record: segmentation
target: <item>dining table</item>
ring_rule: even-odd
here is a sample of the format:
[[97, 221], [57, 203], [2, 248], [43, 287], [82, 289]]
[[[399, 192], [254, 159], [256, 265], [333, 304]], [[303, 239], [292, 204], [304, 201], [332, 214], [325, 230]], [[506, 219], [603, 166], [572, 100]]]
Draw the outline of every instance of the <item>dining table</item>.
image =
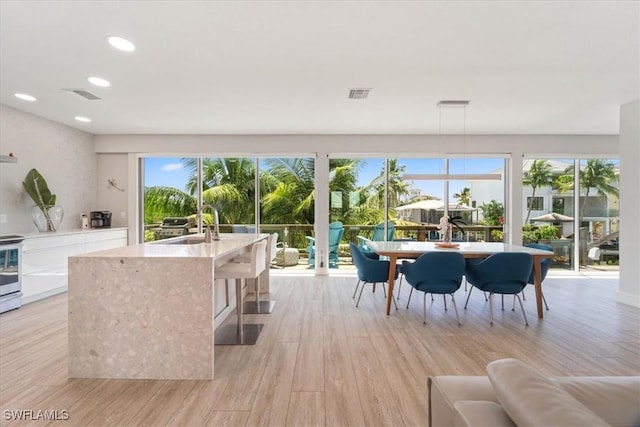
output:
[[390, 315], [393, 296], [394, 284], [398, 259], [414, 259], [425, 253], [432, 252], [459, 252], [466, 258], [485, 258], [493, 254], [507, 252], [524, 252], [530, 254], [533, 259], [533, 267], [535, 290], [538, 318], [542, 319], [544, 315], [542, 303], [542, 284], [541, 261], [545, 258], [553, 258], [554, 252], [524, 246], [498, 242], [459, 242], [446, 245], [451, 247], [443, 247], [441, 242], [413, 241], [369, 241], [367, 243], [371, 250], [381, 256], [386, 257], [390, 260], [388, 281], [389, 285], [389, 291], [387, 295], [386, 314]]

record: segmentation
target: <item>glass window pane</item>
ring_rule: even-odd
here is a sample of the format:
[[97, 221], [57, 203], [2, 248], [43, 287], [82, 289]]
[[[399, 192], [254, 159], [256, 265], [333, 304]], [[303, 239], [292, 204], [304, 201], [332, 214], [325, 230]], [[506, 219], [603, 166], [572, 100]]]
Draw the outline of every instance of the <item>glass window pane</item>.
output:
[[619, 161], [615, 159], [583, 159], [579, 161], [580, 167], [579, 181], [580, 185], [579, 213], [581, 242], [579, 251], [581, 268], [618, 271], [619, 266]]
[[259, 158], [260, 184], [260, 228], [262, 232], [269, 233], [278, 232], [278, 246], [275, 262], [279, 267], [292, 267], [299, 264], [305, 266], [309, 264], [309, 252], [313, 250], [312, 241], [306, 238], [312, 236], [314, 224], [314, 203], [313, 198], [314, 190], [315, 162], [313, 158], [263, 158]]
[[470, 156], [462, 158], [453, 158], [449, 160], [449, 174], [465, 174], [484, 175], [489, 174], [500, 175], [501, 179], [489, 180], [474, 178], [464, 181], [449, 181], [449, 191], [450, 215], [461, 217], [468, 226], [464, 228], [465, 234], [458, 239], [473, 241], [504, 241], [504, 235], [503, 231], [505, 214], [505, 158], [475, 158]]
[[551, 265], [551, 269], [572, 269], [574, 264], [573, 255], [575, 238], [573, 234], [574, 226], [573, 159], [523, 159], [523, 244], [540, 243], [549, 245], [555, 254]]
[[[172, 237], [193, 232], [195, 225], [194, 219], [197, 208], [197, 202], [196, 187], [193, 180], [197, 162], [196, 158], [155, 157], [148, 157], [143, 159], [144, 165], [144, 210], [143, 214], [145, 234], [144, 241], [150, 241]], [[169, 220], [175, 218], [174, 222]]]
[[[255, 158], [230, 158], [211, 157], [202, 159], [202, 203], [215, 207], [218, 212], [221, 232], [256, 232], [255, 207], [255, 198], [256, 194], [255, 183]], [[213, 215], [206, 210], [203, 214], [203, 223], [210, 226], [213, 222]]]

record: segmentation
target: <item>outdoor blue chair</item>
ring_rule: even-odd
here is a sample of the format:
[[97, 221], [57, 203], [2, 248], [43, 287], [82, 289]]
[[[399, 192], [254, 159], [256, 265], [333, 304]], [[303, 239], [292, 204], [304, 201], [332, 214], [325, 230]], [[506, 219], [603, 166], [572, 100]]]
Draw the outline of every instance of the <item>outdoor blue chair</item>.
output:
[[[350, 243], [350, 247], [354, 265], [356, 266], [358, 275], [358, 281], [353, 296], [354, 299], [360, 283], [363, 282], [358, 299], [355, 306], [358, 307], [361, 296], [366, 283], [371, 283], [375, 285], [377, 283], [382, 283], [383, 292], [386, 299], [386, 293], [385, 282], [387, 282], [389, 277], [389, 271], [390, 261], [371, 258], [358, 248], [354, 243]], [[397, 279], [398, 275], [398, 271], [396, 266], [395, 278]], [[395, 298], [392, 295], [393, 302], [397, 309]]]
[[233, 224], [232, 227], [232, 232], [235, 233], [255, 233], [256, 227], [253, 225], [249, 225]]
[[522, 302], [519, 295], [526, 286], [532, 271], [533, 261], [531, 254], [520, 252], [503, 252], [501, 253], [496, 253], [479, 262], [466, 262], [465, 275], [467, 280], [472, 286], [469, 290], [468, 296], [465, 305], [466, 309], [473, 287], [475, 287], [484, 292], [489, 292], [489, 299], [491, 315], [491, 323], [493, 326], [493, 296], [495, 293], [503, 295], [510, 294], [518, 298], [526, 326], [528, 323]]
[[366, 251], [371, 251], [367, 245], [367, 241], [393, 241], [395, 233], [395, 224], [389, 220], [387, 223], [387, 229], [386, 240], [385, 237], [385, 223], [380, 223], [375, 226], [373, 230], [373, 234], [371, 240], [363, 236], [357, 236], [358, 242], [358, 246], [362, 249]]
[[[457, 323], [460, 324], [457, 308], [454, 297], [454, 293], [460, 288], [465, 270], [465, 260], [463, 255], [457, 252], [432, 252], [421, 255], [415, 262], [404, 261], [402, 265], [402, 271], [407, 282], [412, 286], [407, 305], [408, 309], [413, 289], [423, 292], [423, 323], [426, 324], [426, 297], [427, 293], [434, 294], [442, 294], [444, 299], [446, 294], [451, 295], [452, 301], [456, 315]], [[446, 298], [445, 300], [445, 311], [446, 309]]]
[[[338, 254], [339, 246], [344, 230], [343, 224], [337, 221], [329, 224], [329, 237], [328, 241], [329, 245], [329, 268], [338, 268]], [[315, 267], [315, 238], [307, 236], [304, 237], [309, 241], [309, 245], [307, 248], [309, 258], [308, 263], [310, 267]]]
[[[551, 264], [552, 258], [543, 258], [541, 261], [541, 283], [545, 279]], [[523, 246], [532, 248], [537, 249], [549, 251], [553, 251], [553, 248], [549, 245], [534, 243], [529, 244], [524, 244]], [[535, 285], [534, 272], [532, 271], [530, 276], [528, 280], [528, 284]], [[546, 310], [549, 310], [544, 293], [542, 293], [542, 297]], [[526, 300], [524, 291], [524, 289], [522, 293], [523, 297], [523, 300]], [[515, 298], [514, 303], [515, 305]]]

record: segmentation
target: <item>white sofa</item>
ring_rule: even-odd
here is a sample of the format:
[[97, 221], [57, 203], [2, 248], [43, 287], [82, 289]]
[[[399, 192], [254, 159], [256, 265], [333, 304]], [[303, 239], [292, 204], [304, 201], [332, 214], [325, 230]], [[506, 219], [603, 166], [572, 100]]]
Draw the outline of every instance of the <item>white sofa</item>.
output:
[[623, 426], [640, 427], [640, 376], [611, 377], [546, 377], [533, 368], [515, 359], [501, 359], [487, 365], [487, 376], [437, 376], [428, 378], [430, 427], [516, 426]]

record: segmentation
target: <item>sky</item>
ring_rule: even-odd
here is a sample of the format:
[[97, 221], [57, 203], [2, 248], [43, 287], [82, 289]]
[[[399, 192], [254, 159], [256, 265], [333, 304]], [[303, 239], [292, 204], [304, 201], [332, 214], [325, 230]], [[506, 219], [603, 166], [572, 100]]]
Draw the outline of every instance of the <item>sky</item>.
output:
[[[171, 186], [183, 190], [190, 173], [184, 168], [180, 157], [146, 157], [145, 162], [145, 186]], [[458, 158], [450, 160], [450, 173], [488, 173], [503, 168], [504, 160], [500, 158]], [[444, 173], [444, 164], [442, 159], [435, 159], [399, 158], [398, 163], [405, 166], [405, 173], [424, 173], [440, 174]], [[382, 172], [383, 159], [362, 159], [364, 166], [360, 171], [358, 178], [358, 185], [366, 185]], [[412, 181], [412, 187], [420, 189], [423, 195], [428, 195], [443, 198], [444, 186], [442, 181]], [[450, 194], [452, 195], [461, 191], [468, 183], [453, 180], [450, 184]]]

